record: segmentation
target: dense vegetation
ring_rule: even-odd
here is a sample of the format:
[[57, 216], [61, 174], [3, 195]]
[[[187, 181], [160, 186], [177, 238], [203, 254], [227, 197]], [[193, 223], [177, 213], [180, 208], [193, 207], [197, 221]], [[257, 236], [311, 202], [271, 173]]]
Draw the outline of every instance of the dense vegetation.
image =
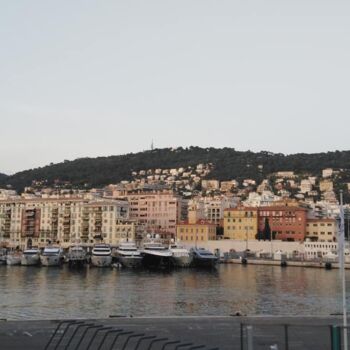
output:
[[132, 154], [116, 156], [92, 158], [82, 158], [72, 161], [68, 161], [39, 168], [23, 171], [10, 176], [0, 176], [0, 188], [9, 185], [18, 190], [30, 185], [33, 180], [41, 181], [46, 180], [49, 186], [57, 181], [67, 181], [78, 187], [95, 187], [130, 179], [132, 171], [160, 168], [177, 168], [183, 166], [194, 166], [201, 163], [212, 163], [215, 167], [208, 177], [223, 180], [251, 178], [259, 181], [275, 171], [294, 171], [301, 174], [320, 175], [322, 169], [329, 167], [335, 168], [350, 169], [350, 151], [340, 151], [312, 154], [296, 154], [292, 155], [276, 154], [264, 151], [257, 153], [249, 151], [243, 153], [232, 148], [222, 148], [224, 149], [191, 147], [190, 148], [164, 149], [158, 149]]
[[3, 182], [7, 179], [7, 175], [0, 173], [0, 182]]

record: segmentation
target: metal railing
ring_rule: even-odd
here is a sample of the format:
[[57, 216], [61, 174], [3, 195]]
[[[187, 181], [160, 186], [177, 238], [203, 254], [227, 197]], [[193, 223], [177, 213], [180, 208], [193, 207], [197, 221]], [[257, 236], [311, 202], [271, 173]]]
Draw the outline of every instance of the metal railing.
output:
[[129, 330], [112, 325], [95, 323], [87, 321], [75, 320], [65, 320], [58, 323], [49, 340], [44, 349], [45, 350], [87, 350], [95, 349], [100, 350], [105, 349], [111, 350], [115, 349], [126, 350], [153, 350], [157, 349], [166, 350], [173, 350], [177, 349], [188, 350], [220, 350], [217, 348], [208, 349], [204, 344], [196, 344], [178, 339], [173, 340], [166, 337], [162, 337], [138, 332], [135, 330]]
[[240, 350], [258, 350], [262, 349], [279, 350], [309, 349], [344, 350], [343, 345], [343, 326], [326, 324], [284, 324], [271, 322], [261, 323], [256, 322], [248, 323], [240, 323]]

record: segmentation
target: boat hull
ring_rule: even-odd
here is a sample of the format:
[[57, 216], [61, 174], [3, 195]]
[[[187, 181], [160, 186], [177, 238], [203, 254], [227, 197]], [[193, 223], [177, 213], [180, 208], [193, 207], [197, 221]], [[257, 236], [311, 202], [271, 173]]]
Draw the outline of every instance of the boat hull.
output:
[[172, 256], [155, 255], [150, 253], [143, 253], [142, 256], [142, 263], [145, 267], [150, 268], [169, 268], [173, 266]]
[[21, 259], [21, 265], [26, 266], [32, 266], [39, 265], [40, 261], [40, 256], [38, 255], [28, 255], [30, 256], [23, 255]]
[[92, 266], [99, 267], [110, 267], [112, 263], [112, 256], [108, 255], [110, 256], [92, 256], [91, 258], [91, 262]]
[[176, 257], [178, 256], [172, 256], [173, 264], [176, 267], [188, 267], [192, 264], [193, 258], [192, 256], [182, 256]]
[[117, 255], [117, 259], [123, 267], [130, 268], [138, 268], [142, 266], [142, 260], [143, 260], [141, 256], [123, 256], [119, 255], [118, 257]]
[[47, 256], [43, 256], [43, 254], [40, 258], [40, 261], [43, 266], [49, 266], [47, 267], [54, 266], [60, 266], [62, 263], [62, 257], [58, 255]]
[[218, 259], [216, 258], [207, 258], [199, 257], [195, 256], [193, 259], [192, 265], [195, 267], [211, 268], [215, 268], [218, 262]]
[[79, 259], [68, 259], [68, 266], [73, 268], [74, 267], [82, 267], [86, 265], [87, 264], [87, 260], [86, 258], [83, 258]]
[[19, 256], [7, 256], [6, 260], [6, 264], [9, 265], [20, 265], [21, 263], [21, 257]]

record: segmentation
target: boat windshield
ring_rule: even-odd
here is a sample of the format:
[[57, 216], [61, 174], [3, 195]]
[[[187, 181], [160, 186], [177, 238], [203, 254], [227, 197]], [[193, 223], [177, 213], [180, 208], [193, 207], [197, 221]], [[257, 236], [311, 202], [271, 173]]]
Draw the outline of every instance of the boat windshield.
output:
[[38, 254], [38, 251], [34, 250], [26, 250], [22, 253], [25, 255], [34, 255]]
[[110, 249], [108, 248], [94, 248], [93, 251], [96, 252], [110, 252]]

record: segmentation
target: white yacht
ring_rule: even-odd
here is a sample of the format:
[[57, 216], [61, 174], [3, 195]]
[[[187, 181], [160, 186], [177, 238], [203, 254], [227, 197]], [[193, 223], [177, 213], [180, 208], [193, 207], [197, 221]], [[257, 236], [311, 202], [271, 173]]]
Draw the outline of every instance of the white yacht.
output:
[[121, 243], [115, 251], [115, 256], [120, 264], [124, 267], [131, 267], [133, 268], [140, 267], [142, 262], [142, 257], [140, 252], [137, 248], [135, 243], [128, 241], [130, 242], [125, 242]]
[[60, 266], [63, 262], [63, 253], [61, 248], [59, 247], [52, 246], [48, 246], [46, 247], [45, 247], [40, 257], [41, 264], [44, 266]]
[[27, 266], [38, 265], [40, 262], [40, 253], [39, 249], [35, 248], [24, 249], [21, 259], [21, 265]]
[[150, 241], [152, 242], [145, 242], [142, 249], [140, 251], [143, 258], [143, 264], [147, 267], [168, 267], [172, 266], [172, 253], [169, 248], [164, 245], [160, 242]]
[[15, 251], [13, 252], [7, 253], [6, 260], [6, 264], [9, 265], [20, 265], [21, 263], [21, 256], [22, 256], [21, 252], [17, 251]]
[[174, 243], [170, 244], [169, 249], [172, 254], [172, 258], [173, 264], [176, 267], [189, 267], [191, 264], [193, 259], [193, 255], [191, 254], [189, 250], [176, 244], [177, 243]]
[[112, 262], [111, 249], [110, 245], [104, 244], [95, 244], [92, 250], [91, 263], [93, 266], [100, 267], [107, 267], [111, 266]]

